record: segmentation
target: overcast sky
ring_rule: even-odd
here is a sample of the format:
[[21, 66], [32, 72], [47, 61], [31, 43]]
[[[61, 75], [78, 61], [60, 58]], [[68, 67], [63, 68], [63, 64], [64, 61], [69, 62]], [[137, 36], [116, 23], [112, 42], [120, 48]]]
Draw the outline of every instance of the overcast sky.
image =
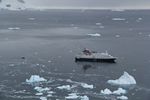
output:
[[150, 0], [24, 0], [28, 2], [29, 2], [34, 5], [41, 7], [94, 7], [98, 8], [96, 7], [101, 8], [150, 8]]

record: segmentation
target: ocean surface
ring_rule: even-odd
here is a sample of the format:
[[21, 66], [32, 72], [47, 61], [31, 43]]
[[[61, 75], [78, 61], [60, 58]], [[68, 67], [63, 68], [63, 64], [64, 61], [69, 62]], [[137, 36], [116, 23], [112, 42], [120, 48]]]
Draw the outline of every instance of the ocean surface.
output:
[[[118, 100], [116, 95], [103, 95], [99, 92], [107, 88], [113, 91], [122, 86], [114, 86], [107, 83], [108, 80], [113, 79], [118, 79], [125, 71], [134, 77], [137, 83], [136, 85], [128, 87], [122, 87], [127, 90], [127, 94], [128, 100], [150, 100], [150, 10], [130, 10], [122, 11], [100, 10], [58, 10], [36, 11], [8, 11], [2, 10], [0, 13], [0, 100], [72, 100], [65, 98], [71, 93], [75, 93], [79, 96], [85, 96], [89, 98], [89, 100]], [[83, 50], [84, 47], [99, 52], [106, 52], [118, 58], [114, 64], [106, 63], [75, 62], [74, 57]], [[49, 81], [31, 84], [27, 83], [25, 79], [29, 79], [33, 75], [38, 75]], [[42, 91], [42, 94], [36, 94], [39, 92], [34, 88], [38, 86], [50, 89], [46, 91]], [[70, 89], [58, 89], [57, 87], [68, 85], [73, 87]], [[95, 86], [92, 88], [88, 88], [81, 86], [84, 84]], [[100, 36], [90, 36], [87, 34], [96, 34], [100, 34]], [[88, 100], [81, 98], [77, 98], [73, 100]]]

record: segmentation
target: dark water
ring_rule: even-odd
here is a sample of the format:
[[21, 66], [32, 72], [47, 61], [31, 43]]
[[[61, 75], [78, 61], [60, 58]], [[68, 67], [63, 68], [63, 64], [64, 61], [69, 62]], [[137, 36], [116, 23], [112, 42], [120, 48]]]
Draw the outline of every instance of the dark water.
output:
[[[82, 11], [78, 10], [51, 10], [49, 11], [24, 11], [18, 12], [0, 11], [0, 100], [40, 100], [40, 96], [36, 96], [35, 93], [37, 93], [32, 85], [26, 84], [26, 79], [29, 79], [31, 75], [39, 75], [44, 78], [48, 80], [54, 80], [51, 82], [45, 83], [41, 83], [40, 86], [45, 87], [51, 88], [51, 91], [55, 92], [51, 97], [47, 97], [48, 100], [65, 100], [65, 96], [66, 96], [70, 93], [75, 92], [82, 96], [87, 95], [90, 100], [115, 100], [115, 97], [106, 97], [100, 95], [100, 90], [107, 88], [114, 90], [118, 88], [118, 86], [112, 86], [107, 84], [107, 80], [112, 79], [116, 79], [120, 77], [123, 73], [125, 71], [134, 76], [137, 82], [137, 85], [129, 89], [126, 95], [131, 100], [150, 100], [150, 27], [150, 11], [146, 10], [138, 11], [129, 11], [119, 12], [91, 10]], [[108, 51], [112, 55], [118, 57], [116, 64], [98, 63], [74, 63], [74, 56], [79, 53], [84, 47], [94, 50], [102, 52]], [[60, 90], [55, 87], [65, 85], [72, 85], [77, 82], [81, 82], [94, 85], [94, 89], [87, 89], [80, 87], [75, 88], [69, 91], [65, 90]], [[100, 33], [102, 37], [91, 37], [86, 34]], [[7, 29], [11, 27], [19, 27], [19, 30], [13, 30]], [[119, 21], [112, 20], [112, 18], [123, 18], [126, 20], [117, 20]], [[74, 83], [67, 82], [67, 79], [71, 79]], [[101, 23], [101, 25], [96, 25], [96, 23]], [[25, 57], [25, 59], [21, 59], [21, 57]], [[43, 96], [45, 97], [48, 95], [44, 94]]]

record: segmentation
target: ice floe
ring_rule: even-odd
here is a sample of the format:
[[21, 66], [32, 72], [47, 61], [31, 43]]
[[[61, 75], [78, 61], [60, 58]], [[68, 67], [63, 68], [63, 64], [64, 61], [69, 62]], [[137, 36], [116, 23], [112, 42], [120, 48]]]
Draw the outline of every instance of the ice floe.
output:
[[118, 90], [113, 91], [113, 94], [119, 95], [124, 94], [128, 93], [127, 92], [125, 89], [119, 88], [118, 89]]
[[69, 99], [76, 99], [85, 100], [89, 100], [89, 97], [85, 95], [83, 96], [79, 96], [75, 93], [69, 93], [71, 94], [67, 94], [69, 95], [64, 98]]
[[47, 100], [47, 97], [40, 97], [40, 100]]
[[112, 92], [110, 89], [106, 88], [107, 89], [101, 90], [101, 94], [105, 95], [109, 95], [113, 93]]
[[121, 35], [116, 35], [115, 37], [119, 38], [120, 36]]
[[126, 96], [118, 96], [117, 99], [122, 100], [127, 100], [129, 98]]
[[45, 78], [41, 77], [38, 75], [33, 75], [29, 78], [31, 79], [26, 79], [27, 84], [28, 83], [32, 83], [41, 82], [47, 81]]
[[95, 87], [93, 85], [89, 85], [85, 83], [81, 83], [81, 85], [84, 89], [85, 88], [93, 89]]
[[141, 22], [143, 19], [144, 18], [139, 18], [135, 21], [137, 22]]
[[98, 37], [102, 35], [98, 33], [97, 33], [93, 34], [88, 34], [89, 36]]
[[126, 10], [124, 9], [111, 9], [111, 11], [118, 12], [124, 12]]
[[35, 87], [34, 89], [39, 92], [49, 91], [51, 89], [47, 87], [45, 88], [39, 87]]
[[128, 92], [124, 89], [120, 88], [117, 88], [119, 89], [112, 92], [110, 89], [106, 88], [107, 89], [101, 90], [101, 94], [108, 95], [112, 94], [117, 95], [126, 94]]
[[103, 23], [96, 23], [97, 26], [98, 24], [98, 26], [102, 24]]
[[11, 27], [7, 29], [11, 30], [19, 30], [21, 28], [19, 27]]
[[64, 98], [68, 99], [77, 99], [79, 96], [78, 97], [76, 93], [71, 93], [67, 95], [70, 95]]
[[127, 19], [123, 18], [112, 18], [112, 20], [117, 21], [123, 21]]
[[119, 79], [113, 80], [108, 80], [107, 83], [114, 85], [135, 85], [136, 83], [136, 81], [134, 77], [130, 75], [126, 72], [124, 72], [124, 73]]
[[35, 20], [35, 18], [28, 18], [28, 20]]
[[43, 95], [43, 93], [36, 93], [35, 95], [39, 96]]
[[90, 85], [86, 83], [73, 81], [69, 79], [65, 81], [71, 83], [72, 83], [82, 87], [85, 88], [93, 89], [95, 87], [92, 85]]
[[83, 100], [89, 100], [89, 97], [85, 95], [86, 96], [80, 96], [80, 99]]
[[63, 89], [67, 90], [71, 90], [71, 86], [69, 85], [64, 85], [62, 86], [58, 86], [57, 88], [62, 90]]

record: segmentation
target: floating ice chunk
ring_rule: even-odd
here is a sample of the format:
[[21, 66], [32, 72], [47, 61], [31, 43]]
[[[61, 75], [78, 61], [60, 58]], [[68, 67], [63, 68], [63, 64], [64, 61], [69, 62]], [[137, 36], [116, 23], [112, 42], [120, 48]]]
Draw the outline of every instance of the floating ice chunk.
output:
[[99, 28], [104, 28], [104, 26], [99, 26]]
[[96, 23], [96, 25], [101, 25], [103, 23]]
[[85, 88], [93, 89], [95, 87], [93, 85], [89, 85], [85, 83], [81, 83], [81, 85], [84, 89]]
[[69, 85], [65, 85], [57, 87], [59, 89], [71, 90], [71, 86]]
[[28, 20], [35, 20], [35, 18], [28, 18]]
[[17, 27], [11, 27], [7, 29], [11, 30], [19, 30], [21, 28]]
[[120, 36], [121, 35], [116, 35], [115, 37], [119, 38]]
[[118, 96], [117, 99], [123, 100], [127, 100], [129, 98], [126, 96]]
[[106, 81], [110, 84], [117, 85], [132, 85], [136, 84], [136, 81], [133, 76], [129, 75], [127, 72], [123, 72], [125, 73], [118, 79], [114, 80], [110, 80]]
[[72, 93], [70, 94], [68, 94], [70, 95], [64, 98], [68, 99], [77, 99], [79, 96], [78, 97], [76, 93]]
[[126, 10], [123, 9], [111, 9], [111, 11], [122, 12]]
[[40, 97], [40, 100], [47, 100], [47, 98], [45, 97]]
[[86, 96], [80, 96], [80, 100], [89, 100], [89, 97], [85, 95]]
[[110, 89], [106, 88], [105, 90], [101, 90], [101, 94], [108, 95], [112, 94], [112, 91]]
[[113, 91], [113, 94], [119, 95], [124, 94], [128, 93], [127, 92], [127, 91], [121, 88], [118, 88], [118, 90]]
[[46, 88], [39, 87], [35, 87], [34, 89], [39, 92], [49, 91], [51, 89], [46, 87]]
[[94, 33], [96, 34], [87, 34], [90, 36], [98, 37], [102, 35], [98, 33]]
[[39, 96], [43, 95], [43, 93], [36, 93], [35, 95]]
[[138, 20], [142, 20], [144, 18], [138, 18]]
[[[95, 87], [93, 85], [89, 85], [86, 83], [73, 81], [69, 79], [65, 81], [67, 81], [67, 82], [76, 84], [76, 85], [83, 86], [81, 87], [86, 88], [93, 89]], [[75, 87], [77, 86], [73, 86]], [[73, 88], [73, 87], [72, 86], [72, 88]]]
[[112, 20], [117, 21], [123, 21], [127, 19], [123, 18], [112, 18]]
[[38, 75], [33, 75], [29, 78], [31, 79], [26, 79], [26, 82], [29, 83], [41, 82], [48, 81], [42, 77], [41, 77]]
[[139, 18], [135, 21], [138, 22], [139, 22], [143, 20], [143, 18]]

